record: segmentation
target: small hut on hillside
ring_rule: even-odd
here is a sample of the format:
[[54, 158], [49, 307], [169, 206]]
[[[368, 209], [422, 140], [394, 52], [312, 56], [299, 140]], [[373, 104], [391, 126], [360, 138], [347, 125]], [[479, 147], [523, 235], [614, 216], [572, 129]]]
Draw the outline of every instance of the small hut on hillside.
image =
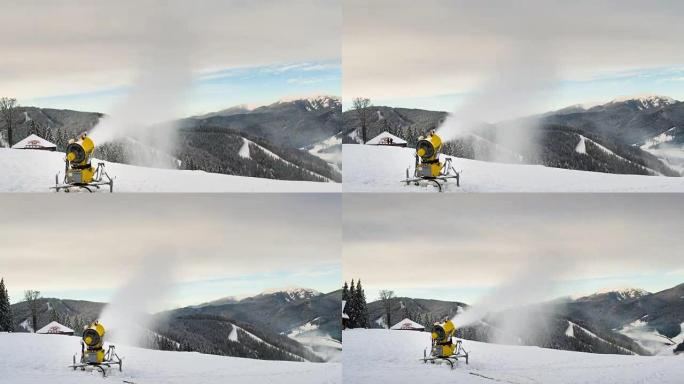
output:
[[74, 330], [71, 329], [55, 321], [52, 321], [44, 327], [37, 331], [36, 333], [41, 334], [49, 334], [70, 335], [74, 335]]
[[22, 140], [14, 144], [11, 148], [14, 149], [30, 149], [39, 150], [56, 151], [57, 147], [56, 144], [50, 142], [34, 134], [31, 134]]
[[424, 331], [425, 327], [407, 318], [405, 318], [390, 328], [390, 330], [405, 330], [420, 331]]
[[344, 299], [342, 302], [342, 314], [341, 312], [342, 329], [346, 329], [348, 325], [349, 317], [347, 313], [345, 312], [346, 302]]
[[370, 145], [379, 145], [388, 146], [407, 147], [407, 141], [386, 131], [384, 131], [378, 135], [370, 140], [365, 144]]

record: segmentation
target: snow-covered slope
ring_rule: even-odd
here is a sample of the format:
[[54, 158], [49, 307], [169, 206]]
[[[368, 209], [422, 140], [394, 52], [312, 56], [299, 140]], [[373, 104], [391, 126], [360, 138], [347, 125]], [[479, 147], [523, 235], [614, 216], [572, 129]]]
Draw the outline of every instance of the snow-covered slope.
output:
[[290, 330], [287, 336], [297, 341], [306, 346], [309, 350], [322, 358], [326, 361], [333, 362], [337, 362], [341, 360], [342, 344], [341, 342], [333, 338], [327, 333], [320, 331], [319, 322], [321, 317], [319, 317]]
[[498, 345], [464, 340], [464, 346], [470, 354], [470, 365], [461, 362], [452, 370], [445, 365], [423, 364], [419, 359], [430, 342], [429, 332], [393, 331], [374, 329], [366, 330], [356, 329], [343, 332], [343, 379], [345, 383], [365, 384], [388, 383], [398, 384], [431, 383], [543, 383], [547, 384], [562, 383], [657, 383], [661, 384], [680, 383], [684, 373], [684, 359], [680, 356], [635, 356], [582, 353], [523, 346]]
[[[684, 177], [668, 177], [612, 174], [552, 168], [539, 165], [506, 164], [454, 158], [454, 167], [461, 172], [461, 187], [451, 186], [446, 191], [460, 192], [680, 192], [684, 191]], [[343, 190], [353, 192], [413, 192], [420, 191], [435, 192], [435, 187], [419, 187], [400, 183], [406, 176], [406, 167], [413, 169], [415, 151], [411, 148], [404, 148], [348, 144], [343, 146]]]
[[[656, 355], [672, 355], [673, 351], [677, 345], [684, 342], [684, 331], [680, 332], [677, 336], [670, 338], [663, 335], [645, 321], [640, 319], [624, 326], [617, 331], [634, 340], [643, 348]], [[679, 328], [684, 330], [684, 323], [681, 323]]]
[[[338, 192], [342, 189], [339, 183], [326, 183], [276, 180], [270, 179], [234, 176], [196, 171], [161, 169], [142, 167], [106, 162], [105, 171], [114, 178], [114, 192]], [[13, 150], [0, 148], [0, 192], [49, 192], [55, 181], [55, 173], [60, 172], [63, 177], [64, 153], [32, 150]]]
[[307, 150], [311, 154], [320, 158], [330, 164], [332, 168], [341, 173], [342, 157], [342, 134], [338, 134], [301, 149]]
[[53, 335], [40, 335], [23, 333], [9, 334], [0, 332], [0, 381], [14, 384], [119, 383], [123, 382], [145, 384], [162, 383], [167, 384], [232, 383], [254, 383], [259, 382], [298, 383], [341, 383], [341, 365], [337, 363], [304, 363], [257, 360], [208, 355], [191, 352], [175, 352], [148, 350], [117, 345], [117, 352], [123, 359], [123, 372], [113, 370], [107, 378], [103, 379], [100, 373], [73, 371], [67, 367], [71, 362], [72, 355], [80, 350], [80, 339], [76, 337]]
[[679, 172], [684, 175], [684, 144], [677, 141], [678, 135], [681, 135], [681, 128], [673, 127], [647, 140], [639, 146], [641, 149], [646, 151], [661, 159], [661, 161], [669, 167]]

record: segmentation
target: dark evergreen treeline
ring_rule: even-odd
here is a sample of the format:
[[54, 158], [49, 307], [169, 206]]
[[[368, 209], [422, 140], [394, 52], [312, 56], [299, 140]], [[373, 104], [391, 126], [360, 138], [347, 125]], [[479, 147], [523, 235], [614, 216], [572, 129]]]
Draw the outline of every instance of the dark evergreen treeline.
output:
[[[219, 173], [244, 176], [289, 180], [325, 181], [325, 177], [335, 182], [341, 182], [341, 174], [330, 167], [330, 165], [321, 159], [301, 150], [277, 147], [263, 139], [248, 134], [220, 127], [206, 126], [193, 127], [179, 130], [179, 140], [178, 157], [181, 161], [182, 169], [199, 169]], [[239, 151], [244, 142], [244, 138], [256, 144], [249, 144], [249, 158], [240, 157]], [[282, 159], [277, 159], [257, 146], [264, 148]]]
[[346, 301], [345, 312], [349, 317], [347, 324], [347, 328], [370, 328], [370, 325], [367, 305], [364, 291], [360, 280], [355, 284], [353, 278], [349, 286], [345, 280], [342, 292], [342, 300]]
[[[243, 357], [268, 360], [307, 361], [320, 362], [324, 361], [298, 342], [286, 336], [277, 334], [263, 328], [235, 321], [222, 316], [206, 315], [190, 315], [171, 319], [159, 326], [157, 330], [159, 335], [157, 339], [159, 349], [189, 351], [219, 355]], [[237, 333], [237, 341], [231, 340], [234, 325], [240, 328], [234, 329]]]
[[9, 296], [4, 282], [4, 278], [0, 278], [0, 332], [10, 332], [14, 330], [12, 310], [9, 300]]

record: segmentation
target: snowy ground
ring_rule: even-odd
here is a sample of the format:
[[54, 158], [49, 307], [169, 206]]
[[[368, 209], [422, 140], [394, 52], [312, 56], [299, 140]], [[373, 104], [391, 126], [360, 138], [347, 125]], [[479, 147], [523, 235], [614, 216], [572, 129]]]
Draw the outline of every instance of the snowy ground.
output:
[[[610, 174], [562, 169], [535, 165], [506, 164], [454, 158], [453, 162], [455, 169], [461, 171], [461, 188], [456, 187], [454, 183], [446, 189], [451, 192], [684, 192], [684, 177], [671, 177]], [[343, 145], [343, 191], [354, 192], [414, 192], [419, 191], [434, 192], [436, 187], [407, 186], [399, 181], [406, 178], [406, 167], [413, 169], [414, 159], [414, 150], [409, 148], [357, 145]]]
[[74, 371], [66, 367], [71, 364], [72, 355], [80, 350], [80, 338], [57, 335], [42, 335], [23, 333], [8, 334], [0, 332], [0, 382], [18, 384], [49, 383], [54, 384], [71, 383], [121, 383], [152, 384], [156, 383], [173, 384], [224, 383], [265, 383], [300, 384], [341, 383], [341, 363], [308, 363], [269, 361], [217, 356], [188, 352], [179, 352], [157, 351], [121, 346], [117, 346], [117, 352], [124, 360], [122, 373], [115, 369], [103, 380], [101, 373]]
[[446, 365], [425, 364], [419, 361], [430, 342], [429, 332], [393, 331], [377, 329], [358, 329], [343, 331], [343, 379], [345, 383], [367, 384], [388, 383], [397, 384], [408, 383], [490, 383], [494, 382], [513, 383], [588, 383], [653, 383], [668, 384], [681, 383], [684, 376], [684, 356], [641, 356], [605, 355], [555, 350], [524, 346], [512, 346], [482, 343], [465, 340], [464, 347], [470, 354], [470, 365], [461, 362], [452, 370]]
[[[341, 192], [341, 183], [324, 183], [297, 181], [288, 181], [226, 175], [195, 171], [160, 169], [142, 167], [106, 162], [105, 169], [110, 176], [115, 177], [114, 192]], [[64, 172], [64, 153], [32, 150], [15, 150], [0, 148], [0, 192], [50, 192], [49, 187], [54, 185], [56, 172]]]

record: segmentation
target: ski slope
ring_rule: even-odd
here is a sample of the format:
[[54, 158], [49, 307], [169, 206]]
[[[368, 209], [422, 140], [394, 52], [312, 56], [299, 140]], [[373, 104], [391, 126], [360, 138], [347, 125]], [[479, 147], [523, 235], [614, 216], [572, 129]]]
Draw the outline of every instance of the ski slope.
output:
[[74, 371], [67, 366], [71, 364], [73, 354], [80, 351], [80, 338], [72, 336], [31, 334], [27, 333], [0, 333], [0, 382], [16, 384], [52, 384], [95, 383], [100, 384], [113, 383], [158, 384], [242, 383], [265, 383], [298, 384], [341, 383], [341, 363], [307, 363], [259, 360], [199, 354], [192, 352], [177, 352], [149, 350], [117, 345], [117, 352], [123, 359], [123, 372], [113, 369], [104, 380], [99, 372]]
[[[538, 165], [509, 164], [454, 158], [453, 162], [455, 169], [461, 172], [461, 188], [452, 181], [445, 191], [452, 192], [684, 192], [684, 177], [672, 177], [611, 174], [546, 167]], [[343, 186], [344, 191], [353, 192], [433, 192], [437, 189], [432, 186], [407, 186], [399, 181], [406, 178], [406, 168], [410, 167], [412, 172], [415, 160], [413, 148], [408, 148], [348, 144], [343, 146], [343, 167], [344, 171]]]
[[549, 384], [572, 383], [598, 383], [611, 384], [650, 383], [669, 384], [681, 383], [684, 376], [684, 356], [642, 356], [606, 355], [546, 349], [536, 347], [499, 345], [464, 340], [464, 347], [470, 353], [469, 366], [460, 361], [452, 371], [447, 365], [425, 364], [419, 360], [423, 355], [423, 349], [430, 345], [430, 334], [426, 332], [406, 331], [392, 331], [381, 329], [355, 329], [343, 331], [343, 379], [345, 383], [365, 384], [390, 383], [394, 384], [437, 383], [540, 383]]
[[[115, 163], [105, 162], [105, 170], [111, 177], [115, 177], [114, 192], [341, 192], [341, 184], [300, 181], [290, 181], [227, 175], [196, 171], [151, 168]], [[16, 150], [0, 148], [0, 192], [50, 192], [49, 187], [54, 185], [57, 171], [63, 178], [64, 166], [64, 154], [59, 152], [51, 152], [35, 150]]]

